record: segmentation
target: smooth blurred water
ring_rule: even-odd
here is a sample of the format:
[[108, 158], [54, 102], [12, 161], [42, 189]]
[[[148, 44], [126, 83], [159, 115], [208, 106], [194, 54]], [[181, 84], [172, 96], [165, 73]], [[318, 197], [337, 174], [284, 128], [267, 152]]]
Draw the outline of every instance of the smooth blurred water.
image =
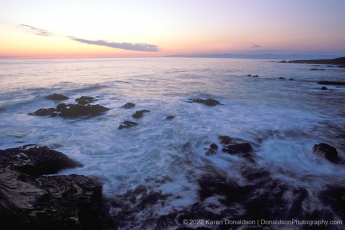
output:
[[[138, 219], [162, 215], [187, 208], [198, 200], [198, 180], [206, 175], [217, 173], [234, 179], [243, 184], [247, 183], [239, 173], [247, 161], [240, 157], [223, 153], [220, 149], [213, 155], [206, 154], [211, 142], [221, 146], [217, 136], [225, 135], [250, 141], [254, 149], [255, 161], [259, 167], [264, 167], [276, 177], [285, 182], [314, 190], [330, 182], [345, 178], [345, 168], [341, 165], [336, 165], [312, 154], [312, 145], [324, 142], [336, 147], [340, 156], [345, 158], [345, 87], [327, 86], [328, 90], [321, 90], [321, 85], [316, 84], [320, 80], [344, 81], [345, 69], [335, 67], [321, 66], [326, 71], [309, 71], [315, 65], [279, 63], [265, 60], [233, 59], [159, 58], [128, 59], [34, 60], [0, 60], [0, 148], [17, 147], [26, 144], [40, 144], [62, 152], [81, 163], [84, 167], [64, 171], [60, 174], [78, 173], [98, 178], [104, 183], [104, 194], [109, 197], [127, 193], [142, 185], [149, 191], [168, 195], [163, 205], [157, 201], [153, 213], [138, 214]], [[44, 97], [53, 93], [61, 93], [71, 98], [65, 103], [74, 103], [75, 98], [82, 96], [93, 96], [98, 99], [95, 103], [111, 108], [102, 115], [90, 118], [78, 118], [42, 117], [27, 115], [41, 108], [54, 107], [62, 101], [50, 101]], [[187, 102], [192, 98], [214, 98], [222, 104], [213, 107]], [[140, 125], [127, 129], [118, 130], [119, 125], [126, 120], [136, 121]], [[138, 120], [131, 117], [134, 112], [143, 109], [151, 110]], [[128, 110], [120, 107], [128, 102], [136, 103], [135, 107]], [[176, 116], [171, 120], [165, 120], [168, 115]], [[256, 78], [247, 76], [247, 74], [260, 75]], [[282, 76], [287, 80], [278, 80]]]

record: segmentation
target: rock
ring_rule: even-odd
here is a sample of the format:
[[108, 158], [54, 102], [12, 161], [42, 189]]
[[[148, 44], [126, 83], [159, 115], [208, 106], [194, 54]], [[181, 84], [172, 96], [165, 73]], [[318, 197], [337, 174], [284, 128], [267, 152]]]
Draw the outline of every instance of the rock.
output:
[[277, 79], [282, 80], [287, 80], [283, 77], [280, 77]]
[[124, 121], [123, 124], [122, 122], [118, 128], [119, 129], [128, 128], [138, 125], [138, 123], [130, 121]]
[[338, 159], [338, 154], [337, 149], [325, 143], [318, 143], [320, 144], [315, 144], [312, 149], [314, 153], [322, 157], [323, 157], [331, 162], [335, 163]]
[[313, 68], [309, 70], [315, 71], [316, 70], [320, 70], [317, 68]]
[[75, 102], [76, 100], [78, 104], [85, 105], [90, 103], [94, 101], [95, 99], [94, 97], [86, 96], [82, 96], [79, 98], [75, 99]]
[[68, 117], [87, 116], [92, 116], [99, 115], [104, 112], [110, 109], [97, 104], [96, 105], [92, 105], [88, 104], [89, 105], [72, 104], [62, 105], [60, 103], [59, 107], [60, 111], [59, 116], [64, 117]]
[[139, 110], [141, 111], [137, 111], [131, 116], [134, 118], [141, 118], [142, 117], [144, 113], [151, 112], [148, 110]]
[[70, 98], [61, 94], [58, 94], [54, 93], [52, 94], [47, 96], [46, 98], [52, 100], [66, 100]]
[[129, 103], [131, 102], [127, 103], [121, 107], [124, 108], [128, 109], [133, 107], [136, 105], [133, 103]]
[[251, 74], [246, 75], [249, 77], [251, 77]]
[[260, 77], [258, 75], [254, 75], [253, 77]]
[[32, 115], [41, 116], [48, 116], [48, 115], [52, 117], [58, 116], [56, 115], [58, 114], [56, 109], [52, 108], [41, 108], [37, 110], [33, 113], [29, 113]]
[[189, 102], [201, 103], [208, 106], [215, 106], [219, 104], [220, 104], [220, 102], [214, 99], [205, 99], [207, 100], [201, 99], [191, 99], [191, 101]]
[[236, 138], [232, 138], [228, 136], [224, 135], [219, 135], [218, 137], [220, 141], [223, 146], [222, 151], [231, 154], [235, 154], [245, 158], [251, 162], [251, 163], [255, 163], [255, 162], [252, 157], [251, 152], [253, 151], [252, 147], [250, 143], [245, 141], [241, 139]]
[[320, 81], [316, 84], [329, 85], [345, 85], [345, 82], [330, 81]]
[[279, 61], [278, 63], [286, 63], [286, 60], [281, 60], [283, 61]]
[[167, 115], [166, 120], [171, 120], [176, 117], [174, 116], [168, 116]]
[[[60, 169], [61, 158], [69, 159], [60, 152], [58, 156], [46, 147], [34, 148], [32, 150], [21, 147], [5, 150], [1, 150], [0, 163], [0, 223], [4, 229], [51, 229], [55, 230], [62, 229], [101, 229], [102, 227], [100, 220], [100, 211], [102, 207], [102, 184], [95, 180], [81, 175], [55, 176], [29, 175], [23, 172], [22, 168], [16, 166], [17, 162], [21, 163], [26, 160], [19, 160], [14, 157], [30, 159], [33, 163], [32, 168], [29, 172], [47, 172], [63, 169], [63, 165]], [[36, 161], [42, 157], [41, 162]], [[47, 169], [51, 166], [54, 170]], [[42, 166], [46, 168], [42, 171]], [[45, 162], [48, 165], [44, 166]]]
[[322, 87], [321, 90], [328, 90], [328, 88], [326, 87]]
[[294, 80], [294, 78], [289, 78], [290, 81]]
[[218, 148], [218, 146], [214, 143], [213, 142], [210, 146], [211, 149], [213, 149], [217, 150]]
[[39, 147], [35, 145], [28, 145], [17, 148], [12, 148], [4, 150], [0, 150], [0, 156], [5, 157], [10, 160], [16, 170], [23, 173], [31, 175], [35, 175], [52, 174], [56, 173], [60, 170], [70, 168], [79, 167], [83, 165], [72, 160], [62, 153], [54, 150], [52, 150], [47, 147]]

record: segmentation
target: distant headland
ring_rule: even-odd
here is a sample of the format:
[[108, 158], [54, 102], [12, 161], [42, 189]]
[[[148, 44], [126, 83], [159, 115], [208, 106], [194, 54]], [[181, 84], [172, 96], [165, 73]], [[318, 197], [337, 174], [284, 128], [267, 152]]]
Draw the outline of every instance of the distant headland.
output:
[[296, 63], [313, 64], [320, 64], [337, 65], [344, 66], [345, 68], [345, 57], [338, 57], [340, 58], [328, 59], [324, 59], [306, 60], [295, 60], [286, 61], [284, 60], [279, 62], [284, 63]]

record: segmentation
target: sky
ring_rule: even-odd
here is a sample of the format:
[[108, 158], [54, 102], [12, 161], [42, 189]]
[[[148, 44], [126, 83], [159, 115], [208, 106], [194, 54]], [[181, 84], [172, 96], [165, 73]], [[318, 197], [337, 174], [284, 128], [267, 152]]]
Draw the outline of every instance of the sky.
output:
[[0, 0], [0, 58], [73, 58], [106, 57], [151, 57], [184, 54], [242, 53], [247, 54], [303, 54], [334, 55], [345, 56], [345, 0], [230, 0], [97, 0]]

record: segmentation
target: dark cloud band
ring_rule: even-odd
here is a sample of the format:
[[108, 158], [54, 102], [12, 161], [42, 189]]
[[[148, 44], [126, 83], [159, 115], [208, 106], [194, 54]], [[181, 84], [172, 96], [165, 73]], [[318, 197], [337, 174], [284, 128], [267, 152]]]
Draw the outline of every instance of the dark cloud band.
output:
[[159, 50], [158, 46], [150, 44], [142, 43], [129, 43], [125, 42], [119, 43], [113, 42], [109, 42], [102, 40], [88, 40], [69, 36], [70, 39], [78, 42], [93, 45], [95, 45], [108, 47], [120, 49], [137, 51], [154, 52], [160, 51]]

